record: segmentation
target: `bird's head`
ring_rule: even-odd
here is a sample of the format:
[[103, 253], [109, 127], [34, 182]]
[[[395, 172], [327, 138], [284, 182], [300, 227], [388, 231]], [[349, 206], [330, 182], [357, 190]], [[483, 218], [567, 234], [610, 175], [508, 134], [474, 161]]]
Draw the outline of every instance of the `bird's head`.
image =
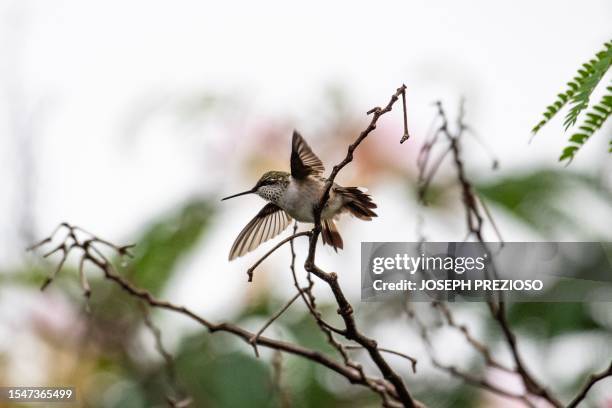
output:
[[267, 199], [271, 190], [280, 190], [286, 187], [289, 183], [289, 173], [280, 171], [268, 171], [262, 175], [253, 188], [249, 190], [223, 198], [222, 200], [226, 200], [232, 198], [248, 194], [256, 194]]

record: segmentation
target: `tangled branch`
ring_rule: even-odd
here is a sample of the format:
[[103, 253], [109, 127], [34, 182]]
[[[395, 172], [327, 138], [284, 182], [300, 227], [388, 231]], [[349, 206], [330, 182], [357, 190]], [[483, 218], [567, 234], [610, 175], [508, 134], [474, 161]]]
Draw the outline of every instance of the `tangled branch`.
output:
[[[349, 382], [370, 387], [369, 381], [377, 381], [368, 377], [366, 382], [358, 371], [339, 362], [318, 351], [295, 344], [260, 336], [234, 324], [226, 322], [214, 323], [183, 306], [159, 299], [147, 290], [136, 286], [119, 274], [113, 264], [98, 246], [103, 245], [109, 247], [118, 255], [124, 255], [129, 254], [129, 250], [134, 245], [122, 246], [117, 246], [85, 231], [79, 227], [63, 222], [50, 236], [28, 249], [33, 250], [51, 243], [60, 230], [66, 230], [67, 233], [58, 246], [42, 256], [47, 257], [54, 253], [59, 252], [64, 248], [60, 262], [64, 262], [68, 255], [73, 252], [78, 252], [80, 259], [79, 264], [89, 262], [96, 266], [103, 274], [105, 278], [116, 284], [127, 294], [144, 302], [151, 307], [172, 311], [193, 320], [204, 327], [211, 333], [224, 332], [237, 336], [249, 344], [254, 337], [254, 344], [272, 349], [299, 356], [317, 363], [326, 367], [346, 378]], [[44, 291], [62, 269], [56, 267], [40, 288]], [[393, 392], [391, 385], [376, 382], [388, 392]], [[89, 296], [90, 292], [83, 291], [85, 296]]]
[[[407, 126], [406, 99], [406, 87], [401, 85], [384, 108], [376, 107], [368, 112], [371, 117], [370, 123], [349, 147], [345, 158], [334, 167], [325, 185], [321, 199], [314, 209], [315, 223], [313, 230], [297, 233], [295, 226], [292, 235], [276, 245], [247, 270], [250, 282], [256, 268], [269, 256], [286, 243], [290, 244], [292, 257], [290, 267], [297, 293], [255, 333], [228, 322], [214, 323], [185, 307], [156, 297], [146, 289], [138, 287], [119, 274], [113, 265], [99, 247], [107, 247], [120, 257], [129, 256], [133, 245], [119, 246], [98, 237], [76, 226], [63, 222], [49, 237], [30, 248], [34, 249], [51, 244], [59, 230], [65, 230], [66, 234], [57, 247], [46, 253], [45, 257], [61, 251], [60, 262], [42, 286], [42, 291], [53, 282], [71, 252], [79, 252], [79, 274], [84, 296], [89, 297], [91, 292], [84, 269], [84, 263], [89, 262], [102, 272], [105, 278], [118, 285], [125, 293], [142, 301], [151, 307], [172, 311], [191, 319], [208, 329], [209, 333], [224, 332], [241, 338], [253, 347], [257, 356], [259, 346], [290, 354], [296, 355], [326, 367], [344, 377], [351, 383], [367, 387], [381, 397], [383, 406], [394, 407], [423, 407], [424, 405], [413, 398], [402, 378], [389, 364], [382, 353], [394, 354], [410, 360], [412, 369], [416, 370], [416, 360], [404, 353], [379, 347], [377, 342], [360, 331], [353, 315], [353, 309], [339, 284], [337, 273], [327, 272], [317, 266], [315, 262], [317, 242], [321, 231], [321, 212], [329, 198], [329, 192], [338, 173], [353, 160], [353, 151], [376, 129], [379, 118], [389, 112], [400, 97], [402, 98], [404, 131], [400, 143], [405, 142], [409, 137]], [[263, 336], [264, 331], [278, 319], [300, 297], [328, 342], [340, 354], [341, 362], [317, 350], [307, 348], [300, 345]], [[313, 290], [315, 282], [313, 276], [319, 279], [329, 287], [335, 299], [345, 327], [337, 328], [325, 321], [318, 310]], [[293, 240], [302, 236], [309, 236], [309, 248], [304, 267], [307, 274], [307, 285], [303, 288], [299, 283], [295, 263]], [[348, 350], [364, 349], [383, 377], [380, 378], [367, 374], [361, 365], [349, 357]], [[159, 342], [158, 347], [167, 362], [171, 360]], [[338, 341], [337, 335], [354, 344], [345, 345]], [[161, 336], [153, 330], [157, 342]]]
[[[331, 173], [326, 182], [323, 194], [314, 211], [315, 226], [312, 231], [310, 238], [308, 255], [304, 265], [306, 270], [325, 282], [330, 288], [339, 307], [338, 312], [345, 324], [345, 337], [349, 340], [355, 341], [367, 351], [371, 359], [378, 368], [385, 379], [391, 383], [395, 389], [398, 398], [405, 407], [415, 407], [418, 403], [413, 399], [402, 378], [390, 366], [383, 356], [376, 341], [363, 334], [358, 328], [353, 313], [353, 308], [348, 301], [339, 284], [337, 274], [333, 272], [327, 272], [318, 267], [315, 262], [317, 241], [321, 231], [321, 213], [329, 197], [329, 193], [336, 177], [341, 170], [353, 160], [353, 154], [355, 150], [372, 131], [376, 129], [379, 118], [386, 113], [390, 111], [399, 97], [405, 94], [406, 88], [403, 84], [391, 98], [384, 108], [376, 107], [367, 112], [373, 115], [368, 126], [348, 148], [345, 158], [338, 164], [334, 166]], [[404, 129], [404, 138], [409, 133]]]
[[[534, 406], [530, 396], [539, 397], [555, 407], [563, 407], [562, 402], [537, 380], [527, 367], [524, 359], [519, 350], [517, 337], [507, 318], [506, 304], [502, 296], [495, 299], [489, 296], [487, 303], [490, 314], [501, 330], [504, 340], [510, 351], [515, 366], [511, 369], [496, 359], [486, 344], [476, 339], [467, 326], [457, 323], [448, 305], [441, 301], [435, 301], [431, 304], [441, 313], [446, 324], [462, 333], [466, 341], [480, 354], [487, 366], [517, 375], [521, 378], [526, 394], [518, 394], [491, 383], [484, 379], [462, 371], [456, 367], [445, 365], [435, 358], [434, 351], [429, 338], [429, 327], [419, 320], [415, 312], [406, 305], [408, 315], [415, 321], [421, 332], [421, 336], [428, 347], [430, 357], [434, 365], [469, 384], [508, 398], [518, 399], [528, 406]], [[466, 173], [463, 158], [461, 154], [461, 143], [463, 135], [474, 132], [464, 122], [464, 105], [463, 100], [460, 105], [458, 119], [454, 130], [450, 129], [448, 118], [441, 102], [436, 102], [437, 114], [434, 123], [440, 123], [424, 143], [419, 154], [417, 164], [419, 172], [419, 199], [422, 205], [427, 206], [426, 197], [429, 186], [446, 158], [450, 155], [456, 174], [456, 182], [461, 189], [463, 206], [465, 212], [467, 232], [466, 240], [472, 237], [481, 244], [486, 253], [490, 254], [485, 241], [483, 230], [485, 219], [489, 222], [499, 241], [503, 241], [489, 210], [477, 193]], [[567, 407], [573, 407], [583, 400], [592, 386], [605, 377], [612, 376], [612, 364], [607, 370], [590, 378], [578, 395]], [[448, 144], [436, 158], [432, 159], [433, 147], [444, 142]], [[493, 158], [493, 168], [497, 168], [497, 160]], [[426, 240], [420, 231], [422, 241]]]

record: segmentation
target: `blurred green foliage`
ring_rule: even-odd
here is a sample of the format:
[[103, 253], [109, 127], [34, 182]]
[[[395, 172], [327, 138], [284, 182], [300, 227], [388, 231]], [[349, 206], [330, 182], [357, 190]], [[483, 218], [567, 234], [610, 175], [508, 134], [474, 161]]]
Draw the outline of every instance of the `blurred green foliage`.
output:
[[130, 263], [128, 274], [137, 285], [145, 288], [154, 294], [158, 294], [174, 271], [177, 265], [196, 245], [205, 232], [214, 214], [214, 206], [207, 200], [198, 199], [187, 203], [177, 210], [173, 211], [150, 224], [136, 241], [138, 243], [134, 250], [134, 258]]
[[478, 406], [478, 402], [481, 396], [478, 390], [473, 387], [463, 384], [451, 378], [451, 381], [459, 383], [459, 385], [449, 387], [447, 383], [443, 385], [430, 383], [427, 384], [426, 391], [418, 394], [419, 400], [431, 407], [442, 408], [469, 408]]
[[561, 228], [571, 228], [575, 231], [581, 231], [585, 235], [589, 234], [582, 225], [581, 220], [576, 217], [576, 212], [565, 204], [569, 196], [589, 192], [612, 204], [612, 193], [602, 188], [598, 178], [573, 172], [547, 169], [537, 169], [532, 171], [476, 183], [476, 189], [484, 199], [502, 208], [515, 218], [545, 235], [549, 235]]
[[547, 303], [531, 302], [529, 303], [515, 303], [510, 306], [508, 316], [513, 328], [514, 327], [533, 336], [550, 339], [563, 334], [575, 332], [595, 330], [604, 330], [590, 316], [587, 303]]
[[176, 356], [176, 367], [180, 375], [181, 380], [189, 391], [189, 395], [194, 398], [195, 406], [260, 407], [274, 407], [275, 398], [271, 394], [271, 378], [270, 367], [263, 361], [251, 357], [242, 352], [229, 350], [210, 349], [210, 343], [207, 339], [211, 336], [206, 332], [201, 332], [185, 339], [182, 343], [179, 351]]

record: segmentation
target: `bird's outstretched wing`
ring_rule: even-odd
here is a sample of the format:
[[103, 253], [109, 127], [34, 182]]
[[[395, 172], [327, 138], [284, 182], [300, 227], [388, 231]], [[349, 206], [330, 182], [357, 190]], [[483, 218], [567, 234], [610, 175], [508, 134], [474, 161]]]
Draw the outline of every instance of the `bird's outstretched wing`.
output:
[[297, 179], [305, 179], [309, 174], [317, 175], [321, 175], [325, 169], [320, 159], [314, 154], [309, 146], [298, 132], [294, 130], [292, 141], [291, 166], [291, 175]]
[[230, 251], [229, 258], [230, 261], [238, 257], [242, 256], [258, 247], [262, 243], [276, 236], [286, 228], [291, 222], [291, 217], [283, 210], [274, 204], [270, 203], [263, 207], [261, 211], [249, 222], [239, 234], [234, 243]]

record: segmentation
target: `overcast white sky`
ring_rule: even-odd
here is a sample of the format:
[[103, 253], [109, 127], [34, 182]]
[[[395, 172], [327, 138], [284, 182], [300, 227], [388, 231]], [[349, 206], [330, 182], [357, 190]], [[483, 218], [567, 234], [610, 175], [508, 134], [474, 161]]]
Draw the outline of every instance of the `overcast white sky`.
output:
[[[528, 147], [529, 131], [541, 112], [580, 64], [611, 37], [612, 3], [605, 0], [575, 1], [450, 1], [312, 2], [260, 1], [256, 2], [31, 0], [0, 2], [0, 85], [0, 182], [3, 191], [0, 208], [0, 261], [14, 260], [15, 206], [19, 206], [19, 136], [14, 132], [15, 122], [33, 115], [34, 155], [36, 170], [35, 210], [38, 232], [47, 232], [60, 221], [69, 220], [112, 239], [121, 240], [154, 215], [185, 197], [218, 186], [211, 177], [226, 174], [230, 193], [246, 183], [238, 175], [239, 164], [225, 160], [222, 174], [207, 166], [209, 157], [192, 154], [176, 129], [163, 121], [146, 128], [132, 147], [126, 149], [126, 124], [136, 108], [154, 96], [206, 92], [234, 95], [248, 106], [248, 118], [296, 116], [296, 127], [309, 129], [301, 112], [319, 105], [325, 86], [337, 83], [347, 91], [357, 114], [386, 101], [398, 84], [407, 84], [412, 133], [422, 136], [432, 116], [430, 102], [441, 98], [453, 104], [461, 95], [467, 97], [470, 120], [500, 157], [503, 167], [554, 165], [567, 137], [560, 137], [560, 122], [553, 123]], [[211, 278], [199, 271], [203, 259], [228, 271], [227, 285], [242, 281], [243, 260], [229, 266], [224, 258], [233, 237], [260, 203], [256, 198], [231, 204], [215, 226], [215, 238], [188, 267], [200, 279]], [[606, 140], [602, 135], [588, 144], [573, 166], [588, 169], [610, 158], [600, 155]], [[391, 239], [390, 222], [369, 227], [366, 238]], [[201, 140], [216, 141], [221, 135], [202, 130]], [[231, 216], [241, 208], [244, 217]], [[393, 212], [392, 198], [385, 205]]]

